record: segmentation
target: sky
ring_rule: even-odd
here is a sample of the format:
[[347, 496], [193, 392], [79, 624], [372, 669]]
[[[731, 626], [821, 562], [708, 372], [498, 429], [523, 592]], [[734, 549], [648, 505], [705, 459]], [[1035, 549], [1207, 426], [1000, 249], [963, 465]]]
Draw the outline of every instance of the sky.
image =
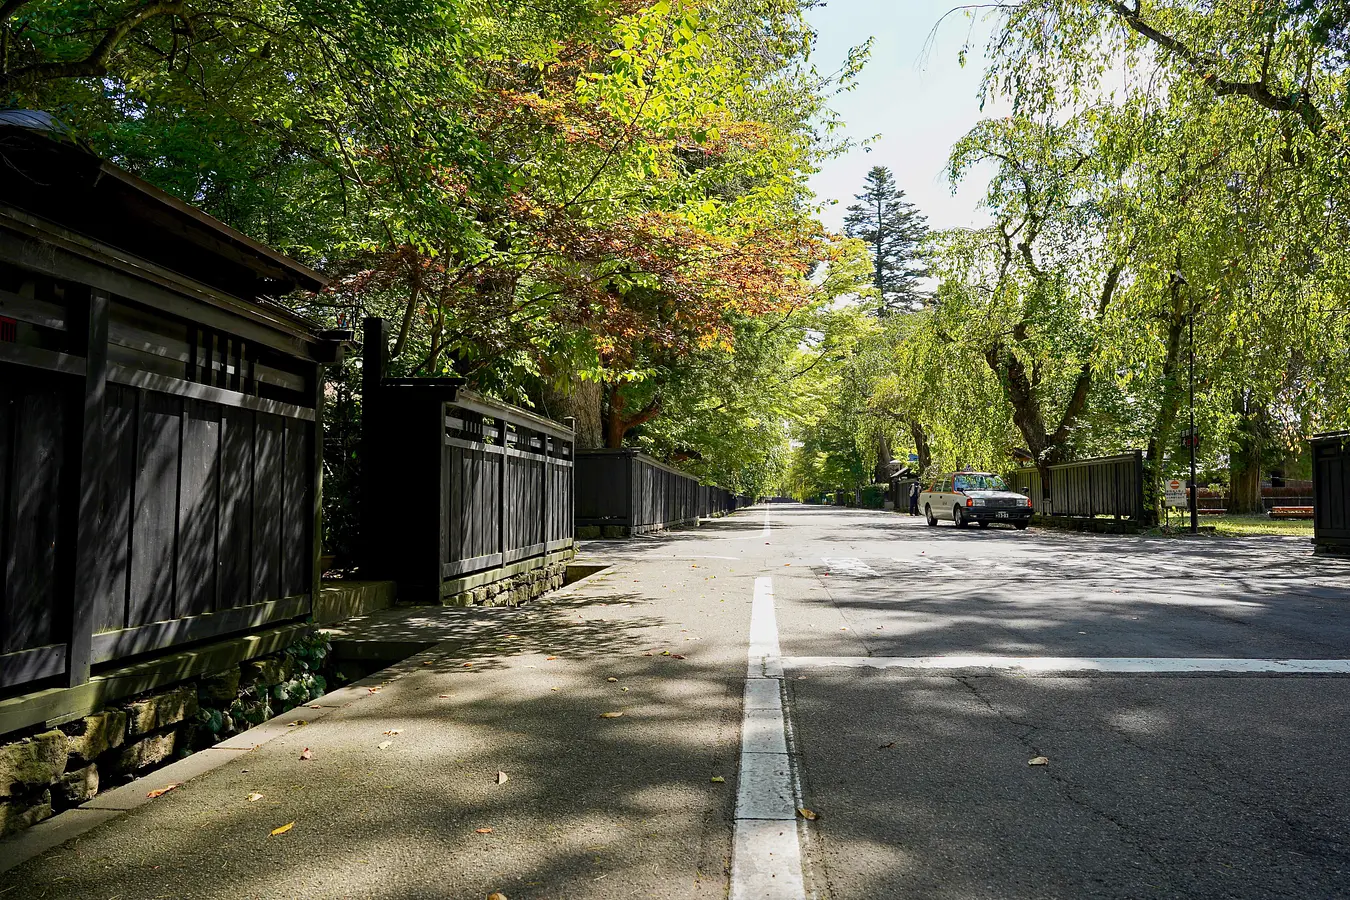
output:
[[[831, 104], [847, 125], [847, 135], [857, 143], [880, 134], [867, 151], [861, 148], [826, 162], [809, 183], [824, 206], [821, 219], [831, 229], [841, 229], [845, 210], [861, 187], [866, 173], [873, 165], [889, 166], [905, 196], [927, 216], [930, 228], [985, 225], [989, 219], [978, 207], [988, 177], [973, 172], [954, 196], [943, 170], [951, 146], [989, 112], [980, 112], [978, 96], [988, 25], [972, 24], [963, 11], [950, 15], [934, 33], [938, 20], [961, 0], [829, 0], [827, 5], [812, 10], [808, 18], [818, 33], [814, 63], [821, 73], [836, 71], [849, 49], [874, 37], [870, 60], [859, 76], [856, 90], [835, 96]], [[964, 69], [958, 64], [958, 52], [969, 40], [970, 52]]]

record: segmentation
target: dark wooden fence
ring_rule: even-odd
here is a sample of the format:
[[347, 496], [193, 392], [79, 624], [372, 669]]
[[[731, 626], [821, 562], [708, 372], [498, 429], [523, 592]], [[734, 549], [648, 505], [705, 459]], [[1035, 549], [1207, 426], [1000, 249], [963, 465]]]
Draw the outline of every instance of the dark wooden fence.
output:
[[573, 548], [573, 431], [560, 424], [518, 408], [479, 397], [454, 379], [384, 379], [387, 326], [382, 319], [365, 321], [363, 389], [363, 539], [366, 573], [398, 580], [400, 597], [431, 602], [460, 591], [469, 582], [480, 584], [543, 565], [550, 555]]
[[1032, 468], [1017, 469], [1007, 475], [1008, 486], [1032, 498], [1034, 510], [1039, 514], [1084, 517], [1107, 516], [1140, 520], [1144, 512], [1142, 451], [1132, 451], [1121, 455], [1077, 461], [1050, 467], [1050, 484], [1048, 492], [1044, 491], [1039, 470]]
[[316, 588], [321, 365], [341, 352], [303, 320], [262, 300], [262, 293], [323, 286], [322, 278], [77, 148], [20, 129], [2, 128], [7, 166], [0, 173], [0, 688], [7, 692], [87, 683], [93, 666], [307, 615]]
[[1314, 543], [1318, 551], [1350, 555], [1350, 431], [1315, 435], [1311, 440], [1312, 449], [1314, 506]]
[[751, 498], [733, 494], [725, 489], [700, 484], [694, 477], [635, 450], [578, 450], [576, 461], [576, 523], [579, 529], [599, 529], [604, 536], [629, 536], [695, 522], [700, 518], [726, 513], [750, 504]]

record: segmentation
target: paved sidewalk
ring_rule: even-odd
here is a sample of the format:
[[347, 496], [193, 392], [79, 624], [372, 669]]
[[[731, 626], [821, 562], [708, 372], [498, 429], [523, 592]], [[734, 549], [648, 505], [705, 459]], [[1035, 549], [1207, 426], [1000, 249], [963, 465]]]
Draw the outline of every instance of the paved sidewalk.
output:
[[[0, 876], [0, 898], [315, 898], [482, 898], [497, 890], [513, 900], [552, 898], [725, 898], [748, 630], [757, 561], [680, 557], [682, 536], [677, 533], [661, 541], [624, 544], [616, 566], [529, 607], [485, 614], [452, 639], [399, 664], [364, 684], [326, 698], [336, 709], [295, 709], [274, 730], [284, 732], [256, 749], [236, 749], [228, 762]], [[738, 555], [761, 540], [753, 511], [691, 532], [701, 554], [718, 555], [717, 540], [737, 541]], [[266, 731], [243, 734], [243, 748]]]

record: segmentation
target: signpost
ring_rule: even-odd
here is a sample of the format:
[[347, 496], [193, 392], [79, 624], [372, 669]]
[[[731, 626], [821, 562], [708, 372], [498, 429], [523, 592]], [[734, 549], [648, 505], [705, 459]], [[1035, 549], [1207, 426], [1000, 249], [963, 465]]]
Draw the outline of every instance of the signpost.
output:
[[1179, 479], [1169, 479], [1165, 484], [1165, 503], [1168, 508], [1187, 508], [1189, 504], [1188, 492], [1185, 483]]

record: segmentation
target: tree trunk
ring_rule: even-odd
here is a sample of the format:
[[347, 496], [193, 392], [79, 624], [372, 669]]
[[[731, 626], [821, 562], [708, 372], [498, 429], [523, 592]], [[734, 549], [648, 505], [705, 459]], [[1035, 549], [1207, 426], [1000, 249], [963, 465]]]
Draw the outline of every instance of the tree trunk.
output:
[[575, 419], [576, 449], [596, 449], [605, 446], [605, 436], [602, 422], [603, 386], [599, 382], [585, 380], [574, 376], [561, 388], [556, 388], [551, 384], [546, 383], [543, 390], [544, 411], [551, 418], [559, 420], [569, 417]]
[[1164, 476], [1163, 456], [1174, 433], [1176, 420], [1181, 405], [1183, 393], [1178, 375], [1181, 345], [1186, 322], [1184, 306], [1181, 299], [1180, 282], [1174, 282], [1171, 287], [1170, 310], [1163, 374], [1163, 396], [1150, 438], [1144, 463], [1144, 525], [1157, 525], [1162, 518], [1164, 496], [1161, 490], [1161, 483]]
[[876, 449], [877, 459], [873, 474], [874, 483], [884, 483], [889, 480], [890, 472], [890, 464], [893, 460], [889, 441], [884, 431], [879, 429], [876, 434]]
[[926, 433], [920, 424], [914, 421], [909, 421], [909, 427], [915, 446], [915, 451], [918, 458], [918, 467], [920, 476], [926, 472], [931, 464], [931, 448]]
[[605, 391], [608, 401], [604, 414], [604, 446], [609, 449], [622, 449], [624, 438], [629, 430], [657, 416], [661, 409], [660, 397], [654, 399], [635, 414], [627, 415], [627, 401], [620, 383], [612, 383], [606, 386]]
[[1264, 410], [1239, 392], [1234, 398], [1235, 411], [1242, 416], [1230, 450], [1230, 482], [1228, 512], [1242, 514], [1255, 514], [1265, 512], [1261, 495], [1260, 464], [1264, 448], [1262, 439]]

